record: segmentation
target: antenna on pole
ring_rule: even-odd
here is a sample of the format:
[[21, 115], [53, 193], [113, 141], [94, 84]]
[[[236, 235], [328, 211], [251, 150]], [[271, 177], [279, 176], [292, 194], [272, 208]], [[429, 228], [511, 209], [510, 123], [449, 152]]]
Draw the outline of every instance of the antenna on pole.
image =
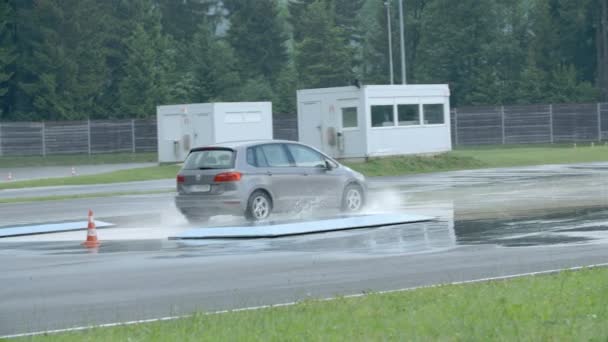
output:
[[386, 0], [384, 3], [385, 6], [387, 11], [387, 25], [388, 37], [389, 59], [389, 63], [390, 83], [391, 85], [394, 84], [393, 62], [392, 47], [392, 32], [391, 27], [390, 0]]
[[404, 19], [403, 0], [399, 0], [399, 5], [400, 29], [401, 51], [402, 84], [407, 84], [406, 71], [406, 62], [405, 49], [404, 26]]

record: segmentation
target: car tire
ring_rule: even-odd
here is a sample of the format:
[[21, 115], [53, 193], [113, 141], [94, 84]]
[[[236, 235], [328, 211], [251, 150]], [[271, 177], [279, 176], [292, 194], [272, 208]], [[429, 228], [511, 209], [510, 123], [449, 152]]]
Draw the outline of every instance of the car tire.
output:
[[265, 191], [257, 190], [251, 194], [248, 200], [247, 207], [245, 214], [246, 218], [251, 221], [258, 221], [263, 220], [269, 217], [272, 210], [272, 201], [269, 195]]
[[365, 203], [364, 193], [360, 185], [354, 184], [349, 184], [345, 189], [343, 193], [342, 200], [342, 211], [348, 213], [360, 212], [363, 208]]

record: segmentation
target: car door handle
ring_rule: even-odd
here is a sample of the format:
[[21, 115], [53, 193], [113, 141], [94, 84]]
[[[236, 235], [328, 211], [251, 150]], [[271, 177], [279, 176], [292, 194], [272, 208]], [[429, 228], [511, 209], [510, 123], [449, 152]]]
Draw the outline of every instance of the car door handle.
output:
[[310, 174], [306, 173], [301, 173], [302, 176], [307, 176]]
[[267, 171], [267, 173], [265, 173], [269, 176], [272, 176], [272, 172], [271, 171]]

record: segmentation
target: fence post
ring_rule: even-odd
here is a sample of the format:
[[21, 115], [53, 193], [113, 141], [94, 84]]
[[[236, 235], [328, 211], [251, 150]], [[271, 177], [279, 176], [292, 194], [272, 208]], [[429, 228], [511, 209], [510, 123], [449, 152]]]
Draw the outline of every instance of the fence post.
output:
[[92, 151], [91, 146], [91, 120], [89, 119], [87, 120], [88, 128], [88, 155], [90, 156]]
[[502, 137], [502, 144], [504, 145], [506, 144], [505, 129], [505, 111], [504, 106], [505, 105], [501, 106], [501, 119]]
[[46, 157], [46, 136], [45, 127], [45, 123], [46, 122], [42, 121], [41, 131], [42, 145], [42, 153], [43, 157]]
[[598, 102], [597, 105], [597, 111], [598, 129], [598, 141], [602, 141], [602, 137], [601, 118], [601, 103]]
[[459, 143], [458, 140], [458, 110], [456, 109], [454, 109], [454, 141], [455, 139], [454, 143], [457, 147]]
[[549, 113], [550, 139], [550, 143], [553, 144], [554, 142], [553, 122], [553, 105], [551, 104], [550, 103], [549, 108], [550, 112]]
[[131, 124], [132, 148], [132, 153], [135, 153], [136, 151], [135, 128], [135, 120], [133, 119], [131, 120]]

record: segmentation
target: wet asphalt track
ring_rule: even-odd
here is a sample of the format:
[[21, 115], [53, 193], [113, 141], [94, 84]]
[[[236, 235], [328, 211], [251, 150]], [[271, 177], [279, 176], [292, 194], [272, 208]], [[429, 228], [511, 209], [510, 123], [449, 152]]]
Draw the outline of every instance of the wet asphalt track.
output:
[[[97, 218], [118, 223], [118, 228], [98, 232], [105, 244], [94, 254], [79, 247], [80, 234], [74, 233], [0, 240], [0, 335], [186, 314], [196, 310], [210, 311], [287, 302], [296, 300], [411, 287], [603, 263], [608, 261], [608, 164], [587, 165], [469, 171], [417, 176], [374, 179], [372, 209], [411, 212], [436, 216], [437, 221], [398, 226], [273, 239], [227, 241], [171, 241], [164, 238], [172, 232], [189, 228], [172, 207], [170, 195], [163, 194], [0, 206], [0, 226], [22, 223], [81, 219], [89, 207], [95, 208]], [[216, 218], [214, 223], [222, 223], [223, 218]]]

